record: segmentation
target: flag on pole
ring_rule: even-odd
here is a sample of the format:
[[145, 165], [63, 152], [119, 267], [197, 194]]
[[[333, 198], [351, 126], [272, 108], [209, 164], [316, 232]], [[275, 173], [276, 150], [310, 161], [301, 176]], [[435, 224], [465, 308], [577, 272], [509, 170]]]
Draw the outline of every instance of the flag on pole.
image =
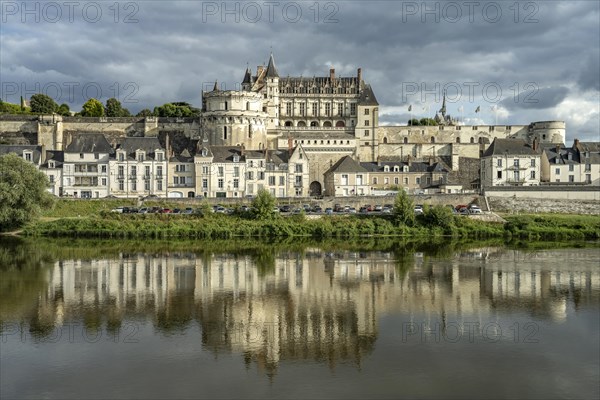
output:
[[481, 112], [480, 111], [480, 107], [479, 105], [475, 111], [475, 113]]
[[412, 105], [409, 105], [408, 110], [409, 112], [412, 111]]

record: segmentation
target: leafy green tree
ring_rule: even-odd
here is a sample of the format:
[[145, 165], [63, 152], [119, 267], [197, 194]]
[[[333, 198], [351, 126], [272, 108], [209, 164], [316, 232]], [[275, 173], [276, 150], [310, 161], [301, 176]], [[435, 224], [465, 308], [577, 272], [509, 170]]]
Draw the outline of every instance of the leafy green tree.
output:
[[105, 115], [108, 117], [127, 117], [131, 115], [128, 109], [122, 107], [121, 102], [115, 98], [111, 98], [107, 100], [105, 110]]
[[57, 111], [59, 107], [54, 100], [50, 97], [44, 94], [35, 94], [31, 96], [30, 102], [31, 112], [35, 114], [51, 114]]
[[154, 108], [153, 115], [161, 117], [195, 117], [199, 115], [200, 111], [199, 109], [193, 107], [185, 102], [177, 102], [173, 103], [167, 103], [161, 106]]
[[400, 190], [396, 196], [394, 204], [394, 218], [395, 222], [399, 225], [413, 226], [415, 222], [415, 217], [414, 204], [412, 200], [408, 195], [405, 190]]
[[136, 113], [136, 117], [149, 117], [154, 115], [152, 111], [148, 109], [142, 109], [137, 115]]
[[100, 117], [104, 116], [104, 108], [101, 102], [95, 98], [91, 98], [83, 105], [82, 109], [81, 116], [88, 117]]
[[56, 113], [63, 116], [69, 116], [71, 115], [69, 106], [65, 103], [64, 103], [60, 105], [57, 110]]
[[419, 121], [419, 125], [424, 126], [437, 126], [438, 124], [434, 119], [430, 118], [421, 118]]
[[258, 192], [252, 203], [252, 207], [254, 208], [255, 215], [257, 219], [266, 219], [273, 218], [274, 215], [275, 201], [274, 197], [266, 190], [262, 189], [258, 191]]
[[35, 166], [13, 153], [0, 156], [0, 231], [17, 228], [23, 225], [39, 215], [42, 209], [52, 206], [53, 202], [53, 196], [46, 190], [49, 184], [46, 175], [36, 169]]
[[444, 228], [451, 228], [454, 224], [454, 217], [452, 212], [449, 207], [437, 205], [438, 206], [428, 207], [424, 211], [423, 218], [429, 226], [436, 226]]

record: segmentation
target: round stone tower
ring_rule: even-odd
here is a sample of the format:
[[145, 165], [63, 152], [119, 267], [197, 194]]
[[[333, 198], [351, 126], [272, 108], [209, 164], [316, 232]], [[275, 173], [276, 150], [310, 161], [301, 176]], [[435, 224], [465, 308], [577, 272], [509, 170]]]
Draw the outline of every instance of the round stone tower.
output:
[[529, 138], [531, 143], [536, 137], [541, 143], [564, 144], [566, 139], [566, 125], [564, 121], [540, 121], [531, 123], [529, 130]]
[[266, 123], [267, 113], [263, 111], [262, 97], [261, 93], [242, 91], [222, 91], [217, 89], [215, 84], [215, 89], [210, 92], [203, 93], [203, 103], [202, 124], [204, 128], [204, 133], [208, 138], [210, 145], [244, 146], [248, 149], [261, 149], [266, 147], [267, 139]]

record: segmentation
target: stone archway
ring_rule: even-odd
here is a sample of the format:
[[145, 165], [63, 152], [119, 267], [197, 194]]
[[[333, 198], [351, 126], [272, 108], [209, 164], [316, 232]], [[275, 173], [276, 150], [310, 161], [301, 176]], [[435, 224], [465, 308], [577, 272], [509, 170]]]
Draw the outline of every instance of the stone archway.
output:
[[322, 194], [322, 187], [321, 183], [317, 181], [313, 181], [310, 185], [309, 187], [309, 191], [311, 196], [321, 196]]

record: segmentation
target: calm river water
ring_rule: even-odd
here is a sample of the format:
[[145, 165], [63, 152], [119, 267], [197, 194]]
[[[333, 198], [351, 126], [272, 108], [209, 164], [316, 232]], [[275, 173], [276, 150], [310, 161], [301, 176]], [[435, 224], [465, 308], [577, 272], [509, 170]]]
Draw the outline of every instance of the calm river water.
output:
[[266, 245], [244, 243], [172, 244], [56, 241], [0, 241], [0, 398], [326, 398], [600, 398], [600, 251], [597, 247], [538, 250], [513, 250], [500, 245], [364, 245], [347, 243]]

